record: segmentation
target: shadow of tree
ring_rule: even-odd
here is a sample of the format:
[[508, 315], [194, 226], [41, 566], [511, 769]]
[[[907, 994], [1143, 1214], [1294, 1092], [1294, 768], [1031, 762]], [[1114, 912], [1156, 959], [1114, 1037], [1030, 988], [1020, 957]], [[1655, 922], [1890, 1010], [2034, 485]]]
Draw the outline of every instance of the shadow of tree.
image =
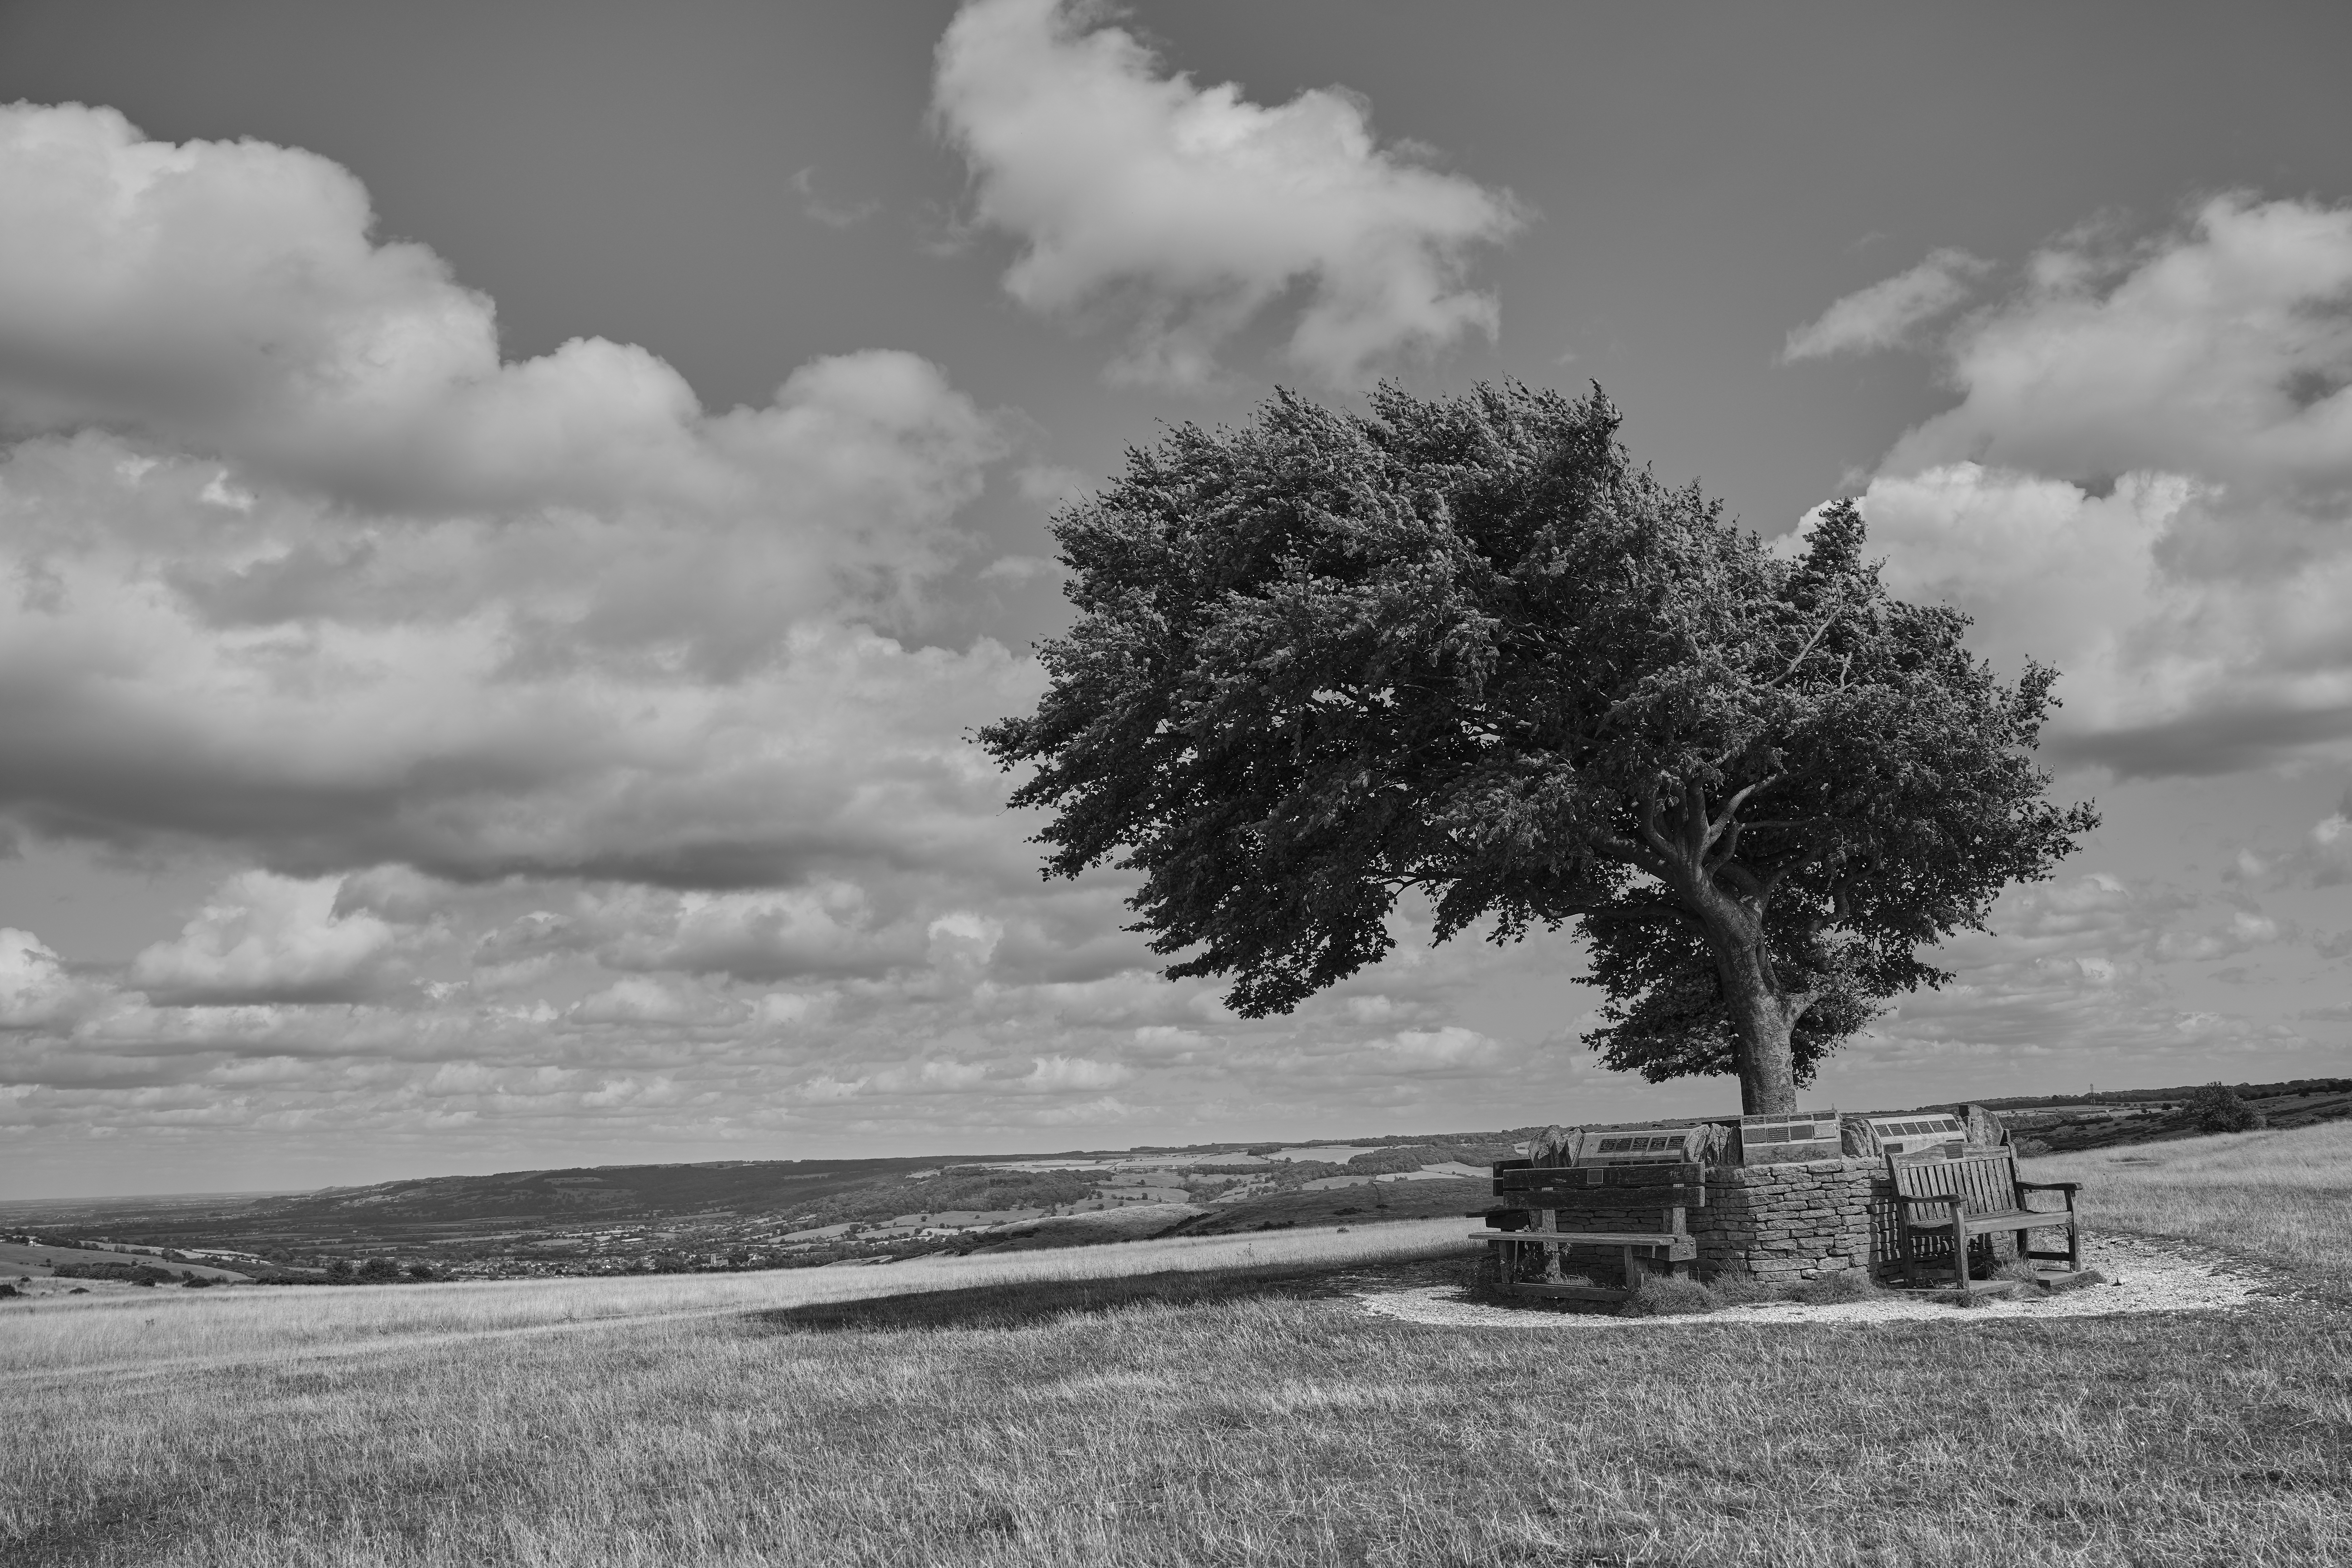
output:
[[[1429, 1264], [1408, 1264], [1343, 1268], [1287, 1265], [1216, 1271], [1164, 1271], [1115, 1278], [1011, 1282], [788, 1308], [751, 1314], [751, 1320], [772, 1329], [807, 1331], [877, 1331], [1023, 1327], [1074, 1315], [1097, 1314], [1145, 1306], [1185, 1307], [1268, 1300], [1338, 1299], [1368, 1288], [1420, 1281]], [[1460, 1260], [1447, 1260], [1442, 1267], [1448, 1279], [1462, 1273]]]

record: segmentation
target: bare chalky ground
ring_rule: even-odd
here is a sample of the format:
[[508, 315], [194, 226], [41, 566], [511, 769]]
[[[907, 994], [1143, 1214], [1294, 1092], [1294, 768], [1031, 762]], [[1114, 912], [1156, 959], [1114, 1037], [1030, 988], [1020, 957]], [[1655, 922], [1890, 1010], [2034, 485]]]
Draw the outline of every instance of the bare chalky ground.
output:
[[1965, 1308], [1900, 1291], [1862, 1301], [1819, 1305], [1787, 1303], [1735, 1307], [1698, 1316], [1622, 1318], [1598, 1311], [1565, 1311], [1543, 1306], [1496, 1307], [1469, 1300], [1459, 1287], [1438, 1286], [1360, 1295], [1366, 1310], [1377, 1315], [1425, 1325], [1577, 1331], [1693, 1324], [1870, 1323], [1930, 1320], [2074, 1317], [2241, 1308], [2269, 1286], [2265, 1278], [2190, 1247], [2127, 1238], [2085, 1238], [2085, 1263], [2111, 1281], [2034, 1300], [1994, 1300]]

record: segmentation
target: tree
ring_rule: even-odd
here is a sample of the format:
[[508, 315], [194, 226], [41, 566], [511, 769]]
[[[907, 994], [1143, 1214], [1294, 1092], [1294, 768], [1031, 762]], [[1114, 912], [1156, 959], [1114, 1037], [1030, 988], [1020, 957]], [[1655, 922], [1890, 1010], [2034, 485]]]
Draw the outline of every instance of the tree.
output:
[[1034, 713], [985, 727], [977, 738], [1005, 768], [1034, 764], [1014, 803], [1052, 808], [1045, 874], [1074, 877], [1107, 861], [1142, 874], [1130, 903], [1172, 978], [1232, 975], [1229, 1003], [1244, 1016], [1283, 1012], [1387, 952], [1395, 902], [1409, 889], [1433, 899], [1436, 942], [1489, 918], [1497, 942], [1575, 921], [1607, 1002], [1593, 1047], [1651, 1079], [1737, 1071], [1748, 1112], [1790, 1111], [1818, 1061], [1899, 991], [1948, 979], [1918, 953], [1954, 930], [1977, 927], [2002, 885], [2042, 877], [2097, 820], [2090, 806], [2053, 807], [2032, 756], [2055, 672], [2036, 665], [2005, 686], [1963, 647], [1964, 616], [1894, 599], [1881, 584], [1852, 504], [1826, 508], [1794, 559], [1776, 555], [1697, 490], [1664, 489], [1617, 441], [1620, 416], [1597, 389], [1582, 399], [1517, 385], [1429, 401], [1384, 385], [1357, 416], [1279, 394], [1242, 430], [1175, 427], [1105, 490], [1055, 520], [1077, 623], [1039, 651], [1051, 683]]
[[2205, 1132], [2233, 1132], [2262, 1129], [2267, 1125], [2267, 1119], [2259, 1109], [2248, 1104], [2231, 1089], [2218, 1081], [2197, 1089], [2189, 1096], [2183, 1108], [2189, 1126]]

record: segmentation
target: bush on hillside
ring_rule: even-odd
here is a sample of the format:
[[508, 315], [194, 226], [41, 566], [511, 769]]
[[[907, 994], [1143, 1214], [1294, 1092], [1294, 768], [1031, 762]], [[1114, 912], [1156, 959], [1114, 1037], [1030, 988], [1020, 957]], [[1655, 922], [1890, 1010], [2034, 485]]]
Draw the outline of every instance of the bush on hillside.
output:
[[2204, 1132], [2235, 1132], [2262, 1129], [2267, 1122], [2262, 1111], [2245, 1102], [2228, 1088], [2217, 1082], [2201, 1088], [2189, 1097], [2183, 1110], [2191, 1127]]

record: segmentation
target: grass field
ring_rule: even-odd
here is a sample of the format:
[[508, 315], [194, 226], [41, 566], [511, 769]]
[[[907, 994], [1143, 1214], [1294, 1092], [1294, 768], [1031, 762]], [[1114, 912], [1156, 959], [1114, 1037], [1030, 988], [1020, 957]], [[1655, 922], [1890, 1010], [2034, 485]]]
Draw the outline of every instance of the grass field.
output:
[[2026, 1161], [2028, 1179], [2082, 1182], [2091, 1223], [2122, 1230], [2185, 1237], [2293, 1271], [2347, 1303], [2352, 1303], [2352, 1122], [2337, 1121], [2300, 1129], [2221, 1135]]
[[1670, 1321], [1604, 1333], [1429, 1329], [1367, 1316], [1345, 1294], [1368, 1280], [1443, 1278], [1465, 1267], [1464, 1221], [794, 1273], [336, 1290], [247, 1289], [9, 1308], [0, 1337], [0, 1562], [15, 1564], [2294, 1564], [2352, 1563], [2352, 1331], [2342, 1294], [2352, 1143], [2324, 1129], [2185, 1143], [2036, 1163], [2042, 1175], [2088, 1180], [2094, 1221], [2206, 1240], [2315, 1272], [2323, 1290], [2238, 1313], [1842, 1328]]

